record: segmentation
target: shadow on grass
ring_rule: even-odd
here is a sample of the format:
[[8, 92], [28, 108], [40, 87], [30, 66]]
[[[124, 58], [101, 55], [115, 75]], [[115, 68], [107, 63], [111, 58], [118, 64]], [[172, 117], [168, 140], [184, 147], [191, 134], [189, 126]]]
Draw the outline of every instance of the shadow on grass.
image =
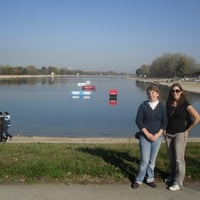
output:
[[[86, 147], [88, 148], [79, 148], [79, 150], [85, 153], [89, 153], [89, 154], [101, 157], [105, 162], [119, 168], [124, 176], [128, 178], [131, 183], [133, 183], [135, 180], [140, 160], [135, 156], [130, 156], [129, 152], [124, 152], [107, 149], [96, 147], [98, 148], [90, 148]], [[156, 174], [162, 179], [166, 178], [167, 174], [166, 171], [164, 171], [157, 167], [155, 167], [155, 174]]]
[[[88, 148], [79, 148], [79, 150], [85, 153], [89, 153], [89, 154], [101, 157], [105, 162], [119, 168], [124, 176], [128, 178], [132, 184], [134, 182], [136, 173], [137, 173], [137, 169], [139, 161], [138, 158], [130, 156], [129, 153], [130, 152], [123, 152], [112, 150], [101, 148], [90, 148], [86, 147]], [[133, 163], [137, 163], [136, 167], [133, 166]]]
[[194, 178], [198, 178], [200, 177], [200, 173], [199, 169], [200, 163], [199, 159], [190, 157], [191, 156], [185, 156], [186, 168], [186, 176], [192, 176]]
[[186, 160], [186, 164], [193, 166], [200, 166], [200, 160], [199, 160], [195, 158], [191, 158], [190, 156], [186, 156], [185, 159]]

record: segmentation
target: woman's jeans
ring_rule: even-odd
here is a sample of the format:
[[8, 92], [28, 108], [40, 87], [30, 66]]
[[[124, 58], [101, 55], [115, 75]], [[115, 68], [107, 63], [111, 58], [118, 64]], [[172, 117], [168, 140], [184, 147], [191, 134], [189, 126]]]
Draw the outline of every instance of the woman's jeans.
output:
[[174, 184], [177, 184], [183, 187], [183, 183], [185, 176], [185, 150], [187, 142], [188, 137], [188, 133], [186, 132], [179, 132], [181, 133], [177, 133], [174, 135], [166, 134], [165, 138], [167, 150], [168, 150], [169, 158], [169, 163], [170, 171], [169, 178], [174, 181]]
[[156, 141], [152, 142], [148, 140], [145, 136], [141, 135], [140, 138], [139, 142], [140, 152], [141, 157], [140, 160], [139, 170], [135, 181], [141, 185], [144, 180], [144, 178], [146, 178], [146, 182], [149, 183], [154, 181], [154, 173], [155, 163], [158, 153], [163, 137], [164, 136], [159, 137]]

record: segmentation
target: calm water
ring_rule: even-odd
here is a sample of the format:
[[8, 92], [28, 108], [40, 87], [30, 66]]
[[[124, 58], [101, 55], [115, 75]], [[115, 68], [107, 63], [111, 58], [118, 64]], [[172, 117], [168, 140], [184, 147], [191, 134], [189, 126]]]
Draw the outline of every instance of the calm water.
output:
[[[7, 111], [11, 114], [12, 124], [10, 131], [13, 135], [33, 136], [50, 136], [83, 137], [132, 137], [137, 128], [134, 121], [138, 106], [142, 101], [146, 99], [146, 89], [148, 84], [142, 83], [138, 83], [133, 80], [129, 80], [122, 78], [71, 78], [64, 77], [60, 78], [37, 78], [4, 80], [0, 80], [1, 101], [1, 112]], [[90, 99], [73, 99], [71, 95], [71, 91], [81, 89], [77, 85], [78, 82], [84, 82], [90, 80], [92, 85], [96, 85], [96, 91], [94, 91]], [[115, 87], [118, 90], [117, 105], [113, 106], [109, 105], [109, 97], [108, 90]], [[200, 113], [200, 95], [186, 93], [189, 100]], [[200, 125], [194, 129], [191, 136], [200, 137]], [[168, 92], [168, 88], [162, 87], [162, 94], [163, 100], [165, 100]]]

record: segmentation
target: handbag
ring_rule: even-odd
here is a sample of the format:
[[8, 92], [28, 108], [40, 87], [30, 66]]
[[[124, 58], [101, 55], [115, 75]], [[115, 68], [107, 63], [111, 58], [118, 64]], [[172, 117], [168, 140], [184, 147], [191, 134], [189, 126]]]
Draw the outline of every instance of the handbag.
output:
[[142, 131], [137, 131], [135, 134], [135, 139], [140, 139], [140, 135], [142, 134]]

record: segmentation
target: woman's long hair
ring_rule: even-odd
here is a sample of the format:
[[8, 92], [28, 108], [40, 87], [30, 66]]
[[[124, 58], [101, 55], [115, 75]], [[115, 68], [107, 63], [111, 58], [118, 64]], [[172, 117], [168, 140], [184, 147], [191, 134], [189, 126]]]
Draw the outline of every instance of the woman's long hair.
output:
[[[186, 98], [182, 87], [179, 83], [174, 83], [170, 88], [167, 101], [166, 104], [167, 105], [169, 105], [167, 106], [174, 104], [172, 103], [176, 101], [177, 104], [177, 106], [181, 104], [185, 99]], [[182, 92], [180, 98], [178, 100], [175, 100], [175, 99], [172, 94], [173, 91], [172, 91], [174, 87], [178, 87]]]

